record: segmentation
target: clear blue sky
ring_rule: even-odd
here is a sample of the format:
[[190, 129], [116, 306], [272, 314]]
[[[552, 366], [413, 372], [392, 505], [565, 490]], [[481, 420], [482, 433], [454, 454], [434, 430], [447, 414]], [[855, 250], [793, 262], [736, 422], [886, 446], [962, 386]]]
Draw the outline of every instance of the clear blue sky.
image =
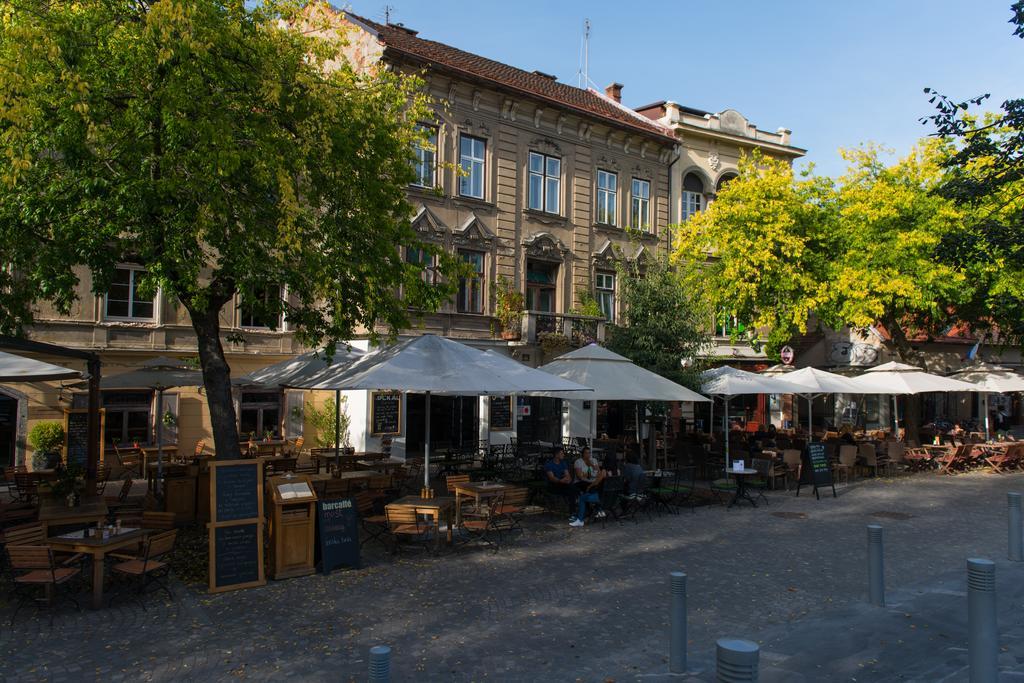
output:
[[623, 103], [634, 107], [664, 98], [712, 112], [734, 107], [761, 128], [773, 131], [782, 125], [793, 130], [793, 144], [806, 148], [819, 173], [838, 174], [844, 169], [836, 150], [872, 140], [902, 153], [930, 130], [917, 121], [932, 111], [922, 88], [928, 85], [960, 98], [991, 91], [995, 102], [1024, 95], [1024, 41], [1011, 35], [1009, 0], [797, 0], [786, 2], [687, 0], [643, 2], [564, 0], [353, 0], [352, 12], [383, 22], [385, 4], [392, 6], [391, 18], [419, 31], [420, 35], [529, 70], [539, 69], [575, 86], [584, 18], [591, 19], [590, 79], [601, 86], [616, 80], [624, 84]]

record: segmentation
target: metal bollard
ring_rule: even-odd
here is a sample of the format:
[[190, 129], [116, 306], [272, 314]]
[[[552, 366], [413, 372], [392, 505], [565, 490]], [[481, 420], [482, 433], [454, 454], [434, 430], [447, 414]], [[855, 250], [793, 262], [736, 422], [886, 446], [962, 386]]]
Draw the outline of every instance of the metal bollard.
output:
[[686, 602], [686, 574], [682, 572], [671, 572], [671, 621], [670, 644], [670, 662], [669, 667], [671, 673], [685, 673], [687, 668], [687, 625]]
[[1008, 559], [1017, 562], [1024, 561], [1024, 548], [1022, 548], [1022, 497], [1020, 493], [1010, 492], [1007, 493], [1008, 509]]
[[752, 683], [758, 681], [758, 671], [759, 649], [758, 645], [750, 641], [730, 638], [721, 638], [716, 643], [716, 661], [717, 675], [716, 680], [720, 683]]
[[998, 640], [996, 614], [995, 565], [991, 560], [973, 558], [967, 560], [968, 620], [969, 679], [971, 683], [996, 683], [998, 676]]
[[381, 645], [370, 648], [369, 669], [369, 679], [370, 683], [390, 683], [390, 667], [391, 647]]
[[883, 529], [881, 525], [872, 524], [867, 526], [868, 542], [869, 597], [870, 603], [875, 606], [885, 607], [884, 575], [883, 550]]

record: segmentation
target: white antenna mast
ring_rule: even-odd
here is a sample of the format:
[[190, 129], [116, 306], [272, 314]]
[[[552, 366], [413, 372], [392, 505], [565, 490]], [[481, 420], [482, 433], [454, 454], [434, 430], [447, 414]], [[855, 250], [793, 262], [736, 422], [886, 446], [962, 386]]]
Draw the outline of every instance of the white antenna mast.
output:
[[580, 64], [577, 72], [578, 78], [578, 87], [585, 88], [589, 87], [589, 43], [591, 23], [589, 19], [585, 19], [584, 26], [584, 35], [582, 40]]

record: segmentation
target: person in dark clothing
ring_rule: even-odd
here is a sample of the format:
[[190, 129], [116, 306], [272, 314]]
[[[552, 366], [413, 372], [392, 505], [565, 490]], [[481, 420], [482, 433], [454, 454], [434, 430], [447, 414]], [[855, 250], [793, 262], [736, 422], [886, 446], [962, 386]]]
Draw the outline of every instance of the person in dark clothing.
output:
[[574, 513], [577, 490], [573, 485], [573, 478], [571, 465], [564, 458], [564, 448], [559, 447], [554, 450], [553, 458], [545, 464], [544, 469], [549, 491], [553, 494], [565, 499], [570, 514]]

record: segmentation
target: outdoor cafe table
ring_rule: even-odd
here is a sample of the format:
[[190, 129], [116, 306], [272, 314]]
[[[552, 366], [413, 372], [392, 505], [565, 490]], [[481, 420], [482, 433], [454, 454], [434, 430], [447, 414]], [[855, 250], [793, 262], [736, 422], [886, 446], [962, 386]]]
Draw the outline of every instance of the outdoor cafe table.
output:
[[456, 525], [461, 524], [461, 505], [463, 497], [473, 497], [475, 504], [478, 509], [481, 500], [494, 497], [512, 488], [510, 485], [498, 482], [463, 482], [454, 484]]
[[81, 530], [49, 538], [47, 542], [54, 550], [91, 555], [93, 560], [92, 577], [92, 609], [101, 609], [103, 601], [105, 561], [106, 555], [113, 551], [135, 545], [141, 541], [148, 532], [138, 528], [122, 528], [120, 532], [107, 538], [93, 536], [94, 529]]
[[747, 500], [753, 507], [757, 507], [757, 503], [747, 490], [746, 481], [746, 477], [757, 475], [758, 471], [756, 469], [746, 468], [742, 470], [731, 469], [726, 471], [727, 476], [732, 475], [736, 477], [737, 483], [736, 491], [728, 506], [730, 508], [741, 500]]
[[[452, 536], [451, 511], [455, 504], [455, 497], [442, 496], [426, 499], [416, 496], [406, 496], [387, 504], [385, 509], [414, 509], [418, 514], [431, 515], [436, 529], [440, 530], [442, 522], [447, 523], [447, 541], [451, 544]], [[436, 545], [440, 548], [440, 533], [436, 533], [435, 538]]]
[[79, 506], [68, 508], [64, 499], [52, 498], [41, 498], [39, 509], [38, 520], [43, 526], [44, 533], [48, 533], [50, 526], [76, 525], [93, 523], [100, 524], [105, 520], [108, 514], [108, 509], [103, 497], [98, 496], [81, 497], [81, 502]]
[[400, 458], [387, 458], [378, 460], [366, 459], [357, 460], [355, 465], [364, 470], [377, 470], [385, 473], [389, 473], [395, 469], [402, 467], [406, 465], [406, 461]]

